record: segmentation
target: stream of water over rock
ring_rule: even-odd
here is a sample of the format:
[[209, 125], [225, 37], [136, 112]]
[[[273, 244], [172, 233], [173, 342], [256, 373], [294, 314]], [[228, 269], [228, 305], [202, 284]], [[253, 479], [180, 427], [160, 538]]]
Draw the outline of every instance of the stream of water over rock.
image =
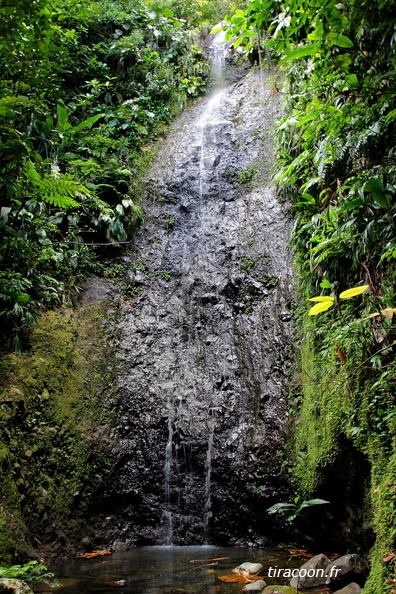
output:
[[265, 544], [269, 529], [264, 511], [273, 501], [286, 496], [287, 480], [281, 468], [287, 420], [286, 396], [292, 367], [290, 298], [291, 264], [287, 248], [290, 219], [288, 205], [279, 203], [269, 173], [273, 163], [271, 129], [278, 114], [278, 94], [267, 73], [252, 70], [236, 81], [219, 77], [229, 62], [228, 49], [221, 38], [215, 44], [217, 86], [208, 96], [184, 113], [172, 127], [148, 179], [144, 221], [129, 259], [129, 280], [134, 297], [123, 304], [118, 356], [118, 395], [122, 413], [114, 435], [120, 455], [95, 521], [98, 533], [134, 544]]

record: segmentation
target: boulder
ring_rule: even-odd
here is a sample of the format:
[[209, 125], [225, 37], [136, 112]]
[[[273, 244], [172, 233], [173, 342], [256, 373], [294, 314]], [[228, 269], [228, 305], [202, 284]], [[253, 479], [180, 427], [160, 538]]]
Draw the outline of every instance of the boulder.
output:
[[362, 558], [357, 554], [347, 554], [337, 559], [333, 562], [329, 564], [326, 570], [327, 578], [325, 584], [328, 585], [337, 585], [344, 586], [354, 581], [358, 581], [364, 583], [365, 575], [365, 564]]
[[114, 552], [123, 552], [127, 551], [130, 547], [130, 542], [120, 541], [116, 541], [112, 544], [111, 549]]
[[0, 581], [0, 592], [11, 592], [14, 594], [33, 594], [33, 592], [28, 585], [24, 582], [14, 579], [2, 578]]
[[115, 296], [117, 292], [116, 287], [111, 282], [102, 280], [94, 275], [91, 275], [88, 279], [80, 284], [82, 291], [78, 299], [81, 306], [85, 307], [103, 302], [110, 298]]
[[266, 582], [263, 580], [257, 580], [257, 581], [246, 584], [243, 589], [244, 592], [262, 592], [266, 585]]
[[262, 570], [263, 568], [262, 564], [258, 563], [245, 562], [240, 565], [232, 570], [232, 573], [238, 574], [242, 574], [246, 572], [251, 575], [255, 575], [259, 574]]
[[299, 568], [298, 572], [298, 576], [293, 577], [290, 582], [290, 586], [293, 588], [309, 588], [325, 584], [327, 577], [327, 567], [329, 566], [330, 562], [329, 558], [323, 554], [319, 554], [310, 559]]
[[362, 588], [355, 582], [349, 584], [340, 590], [338, 590], [333, 594], [359, 594], [362, 590]]

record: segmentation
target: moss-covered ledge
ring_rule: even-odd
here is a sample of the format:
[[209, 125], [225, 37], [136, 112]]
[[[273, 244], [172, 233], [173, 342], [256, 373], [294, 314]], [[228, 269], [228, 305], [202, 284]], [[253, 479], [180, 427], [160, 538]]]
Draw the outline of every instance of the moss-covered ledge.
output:
[[61, 555], [79, 546], [86, 529], [84, 513], [111, 466], [111, 444], [109, 436], [115, 415], [112, 389], [114, 377], [113, 350], [116, 339], [115, 321], [117, 302], [103, 301], [92, 305], [49, 311], [41, 315], [30, 336], [30, 349], [21, 355], [3, 354], [1, 361], [2, 378], [0, 396], [0, 556], [2, 564], [20, 561], [32, 556]]
[[[300, 394], [296, 402], [294, 431], [295, 463], [293, 473], [297, 489], [306, 497], [319, 496], [330, 501], [331, 505], [317, 512], [310, 527], [305, 524], [304, 529], [313, 535], [324, 534], [324, 544], [342, 553], [339, 547], [362, 553], [369, 553], [370, 573], [364, 589], [364, 594], [393, 594], [396, 589], [396, 568], [392, 554], [396, 552], [396, 419], [394, 413], [394, 359], [384, 371], [361, 366], [364, 355], [357, 347], [349, 352], [347, 361], [341, 361], [336, 350], [319, 350], [316, 345], [317, 339], [309, 336], [308, 321], [302, 328]], [[388, 381], [374, 381], [380, 373], [388, 373]], [[329, 329], [330, 345], [333, 338]]]

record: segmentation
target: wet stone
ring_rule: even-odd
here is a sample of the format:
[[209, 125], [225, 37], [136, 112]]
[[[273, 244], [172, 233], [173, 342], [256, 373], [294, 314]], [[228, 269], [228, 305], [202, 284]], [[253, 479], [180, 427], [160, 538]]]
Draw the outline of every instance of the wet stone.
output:
[[[131, 267], [130, 278], [139, 285], [140, 293], [118, 323], [117, 378], [114, 387], [117, 406], [122, 411], [113, 452], [119, 461], [103, 485], [101, 504], [105, 516], [111, 508], [112, 526], [102, 522], [100, 514], [91, 515], [98, 540], [111, 543], [128, 534], [132, 547], [135, 544], [265, 543], [268, 523], [273, 521], [264, 512], [257, 511], [257, 474], [264, 459], [266, 470], [271, 477], [271, 490], [260, 498], [260, 511], [271, 501], [284, 498], [288, 482], [287, 472], [279, 472], [276, 454], [286, 444], [288, 378], [284, 374], [272, 380], [273, 360], [281, 369], [287, 367], [290, 350], [292, 325], [281, 323], [291, 299], [292, 263], [287, 249], [291, 210], [286, 203], [279, 203], [268, 173], [263, 169], [254, 181], [242, 186], [236, 173], [260, 168], [262, 154], [273, 160], [271, 144], [266, 139], [279, 111], [270, 86], [264, 87], [259, 72], [251, 72], [236, 85], [222, 86], [186, 112], [172, 127], [149, 175], [151, 188], [159, 188], [160, 195], [176, 198], [175, 204], [154, 200], [150, 190], [144, 200], [145, 226], [137, 235], [129, 258], [132, 263], [142, 262], [151, 276]], [[265, 289], [260, 278], [276, 278], [279, 282], [274, 290]], [[246, 141], [252, 137], [249, 131], [262, 128], [262, 138], [256, 137], [247, 149]], [[160, 271], [172, 271], [165, 283]], [[140, 496], [131, 500], [128, 495], [134, 489]], [[254, 105], [251, 96], [264, 97]], [[228, 378], [218, 387], [219, 378]], [[174, 225], [163, 221], [174, 219]]]

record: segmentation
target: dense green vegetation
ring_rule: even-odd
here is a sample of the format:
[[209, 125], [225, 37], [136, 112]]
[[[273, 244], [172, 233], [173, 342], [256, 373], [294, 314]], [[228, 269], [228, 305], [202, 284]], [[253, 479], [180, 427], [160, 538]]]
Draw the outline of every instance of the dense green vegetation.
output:
[[[340, 495], [336, 505], [344, 505], [354, 464], [367, 462], [367, 477], [359, 466], [362, 514], [348, 510], [351, 526], [363, 522], [374, 531], [376, 545], [371, 557], [371, 575], [364, 591], [371, 594], [392, 593], [393, 563], [382, 562], [396, 547], [396, 463], [395, 332], [393, 318], [395, 305], [396, 73], [395, 0], [363, 0], [358, 3], [311, 0], [255, 0], [228, 18], [228, 38], [264, 65], [277, 61], [285, 79], [277, 83], [285, 98], [285, 114], [277, 130], [278, 160], [276, 178], [281, 193], [293, 202], [295, 219], [292, 243], [297, 258], [299, 303], [296, 314], [301, 328], [301, 376], [295, 391], [294, 411], [300, 422], [296, 425], [294, 479], [301, 497], [328, 496], [331, 483], [337, 476]], [[0, 7], [0, 163], [1, 204], [0, 219], [0, 299], [2, 338], [18, 352], [22, 334], [41, 310], [63, 302], [87, 271], [104, 272], [104, 259], [119, 253], [121, 243], [129, 240], [143, 215], [140, 204], [142, 179], [155, 151], [154, 141], [162, 136], [170, 120], [204, 89], [207, 76], [206, 58], [198, 43], [198, 30], [216, 23], [229, 8], [228, 0], [163, 0], [99, 0], [80, 3], [75, 0], [4, 0]], [[16, 549], [20, 559], [35, 554], [27, 534], [44, 516], [48, 522], [48, 537], [66, 544], [80, 531], [83, 513], [110, 460], [88, 438], [96, 426], [109, 424], [109, 412], [99, 406], [101, 395], [112, 391], [99, 360], [93, 370], [96, 383], [84, 373], [85, 347], [99, 312], [91, 311], [83, 320], [68, 313], [49, 313], [30, 337], [31, 352], [18, 359], [7, 358], [5, 389], [13, 395], [0, 403], [2, 497], [0, 555], [8, 563]], [[320, 294], [335, 297], [334, 306], [316, 316], [308, 316], [307, 299]], [[357, 285], [369, 285], [367, 293], [339, 303], [337, 294]], [[68, 523], [70, 533], [50, 532], [53, 521]], [[75, 499], [80, 498], [77, 517]]]
[[165, 127], [187, 102], [203, 91], [207, 75], [207, 59], [198, 45], [197, 27], [214, 22], [230, 3], [192, 0], [184, 3], [131, 0], [126, 3], [110, 0], [79, 3], [74, 0], [44, 0], [11, 2], [6, 0], [0, 6], [0, 173], [1, 177], [0, 304], [3, 335], [19, 351], [21, 331], [34, 320], [39, 310], [64, 301], [73, 285], [89, 270], [98, 271], [98, 258], [114, 254], [115, 246], [129, 239], [142, 216], [140, 205], [141, 180], [153, 154], [152, 141], [161, 136]]
[[[345, 494], [345, 484], [354, 482], [347, 462], [348, 452], [359, 452], [371, 467], [370, 484], [360, 475], [361, 504], [365, 506], [365, 523], [373, 528], [376, 538], [374, 551], [371, 557], [372, 571], [364, 592], [377, 594], [394, 591], [394, 566], [381, 560], [396, 548], [396, 492], [394, 466], [396, 461], [395, 330], [393, 319], [395, 304], [396, 126], [396, 75], [395, 2], [390, 0], [352, 2], [291, 0], [279, 1], [255, 0], [245, 9], [228, 18], [228, 34], [236, 46], [243, 44], [244, 50], [278, 62], [285, 76], [285, 114], [276, 132], [278, 147], [278, 165], [276, 177], [280, 190], [294, 204], [295, 224], [291, 242], [295, 252], [299, 283], [302, 369], [299, 393], [296, 398], [295, 412], [299, 417], [295, 438], [296, 458], [294, 472], [297, 487], [304, 496], [318, 493], [327, 498], [332, 482], [337, 481], [338, 491]], [[360, 284], [369, 285], [367, 293], [338, 304], [315, 317], [308, 317], [306, 299], [318, 295], [332, 296]], [[336, 504], [347, 507], [350, 502], [341, 499]]]
[[[114, 419], [112, 395], [112, 349], [118, 344], [115, 336], [108, 337], [109, 353], [101, 339], [101, 322], [107, 314], [105, 305], [50, 311], [52, 306], [69, 303], [79, 281], [90, 271], [113, 278], [125, 272], [118, 259], [123, 245], [128, 243], [142, 217], [141, 198], [144, 177], [155, 153], [155, 141], [162, 137], [170, 120], [205, 90], [208, 68], [200, 37], [231, 7], [228, 0], [190, 0], [186, 2], [147, 0], [100, 0], [81, 3], [74, 0], [4, 0], [0, 7], [0, 333], [2, 343], [0, 405], [0, 557], [5, 564], [37, 556], [37, 550], [46, 553], [45, 543], [51, 542], [51, 553], [61, 553], [79, 546], [89, 507], [112, 462], [108, 435]], [[5, 354], [10, 349], [20, 354]]]

